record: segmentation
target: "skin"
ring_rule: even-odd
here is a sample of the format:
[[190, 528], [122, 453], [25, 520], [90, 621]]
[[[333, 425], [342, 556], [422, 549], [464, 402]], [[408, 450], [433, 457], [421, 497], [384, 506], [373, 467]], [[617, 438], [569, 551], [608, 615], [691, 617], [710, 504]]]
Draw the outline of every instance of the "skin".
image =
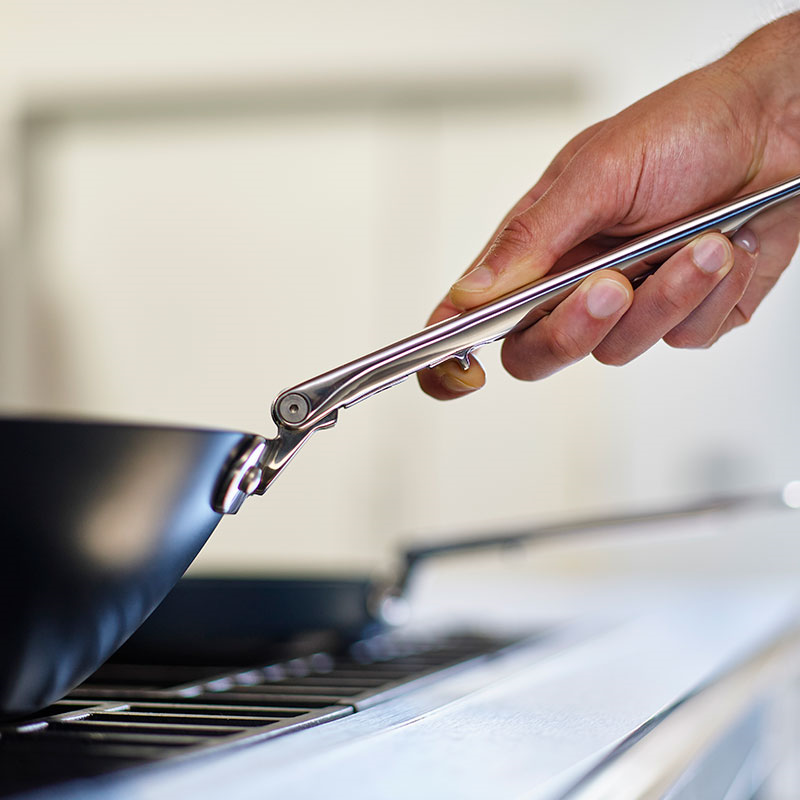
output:
[[[766, 187], [800, 173], [800, 13], [791, 14], [759, 30], [723, 58], [664, 87], [616, 115], [581, 132], [560, 151], [537, 183], [513, 206], [482, 251], [430, 317], [430, 324], [470, 309], [609, 248], [622, 241], [711, 206]], [[792, 259], [800, 233], [800, 202], [794, 200], [756, 218], [730, 240], [719, 234], [706, 234], [677, 252], [635, 291], [621, 274], [607, 269], [590, 277], [541, 322], [506, 338], [502, 350], [503, 365], [512, 376], [525, 380], [539, 380], [590, 354], [606, 365], [625, 365], [661, 339], [675, 348], [709, 347], [730, 329], [746, 323]], [[454, 399], [482, 387], [486, 375], [474, 357], [467, 371], [453, 360], [419, 374], [422, 389], [437, 399]]]

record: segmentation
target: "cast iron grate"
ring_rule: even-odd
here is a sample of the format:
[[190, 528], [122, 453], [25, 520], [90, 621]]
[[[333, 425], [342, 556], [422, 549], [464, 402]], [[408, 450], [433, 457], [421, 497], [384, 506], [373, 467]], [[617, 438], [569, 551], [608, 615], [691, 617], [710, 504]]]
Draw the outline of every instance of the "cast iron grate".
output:
[[342, 718], [440, 676], [444, 672], [499, 653], [518, 641], [477, 635], [454, 635], [433, 639], [404, 639], [381, 637], [355, 644], [346, 655], [334, 656], [324, 653], [248, 669], [224, 667], [108, 663], [63, 700], [28, 719], [0, 725], [0, 795], [7, 796], [27, 790], [171, 758], [185, 757], [224, 747], [241, 746]]

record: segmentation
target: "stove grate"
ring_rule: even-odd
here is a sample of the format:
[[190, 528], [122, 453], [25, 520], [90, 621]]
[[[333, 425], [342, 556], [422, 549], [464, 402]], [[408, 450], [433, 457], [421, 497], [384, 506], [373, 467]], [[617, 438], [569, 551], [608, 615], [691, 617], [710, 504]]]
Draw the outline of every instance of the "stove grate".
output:
[[106, 664], [66, 698], [30, 718], [0, 725], [0, 797], [73, 779], [94, 776], [137, 765], [252, 743], [345, 717], [440, 676], [445, 671], [491, 656], [513, 645], [515, 641], [478, 635], [460, 635], [428, 639], [403, 639], [385, 636], [355, 644], [346, 655], [334, 656], [324, 653], [248, 669], [206, 666]]

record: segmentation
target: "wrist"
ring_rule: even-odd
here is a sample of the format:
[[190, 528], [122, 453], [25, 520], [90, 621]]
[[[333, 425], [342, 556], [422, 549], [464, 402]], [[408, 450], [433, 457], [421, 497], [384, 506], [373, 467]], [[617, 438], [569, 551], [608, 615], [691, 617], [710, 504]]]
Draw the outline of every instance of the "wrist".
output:
[[[800, 11], [781, 18], [757, 31], [742, 42], [720, 61], [720, 65], [734, 73], [742, 86], [742, 91], [749, 96], [749, 102], [759, 109], [766, 137], [776, 136], [781, 139], [791, 139], [800, 149]], [[797, 159], [798, 150], [790, 146], [792, 164], [785, 165], [789, 171], [800, 172], [800, 163]]]

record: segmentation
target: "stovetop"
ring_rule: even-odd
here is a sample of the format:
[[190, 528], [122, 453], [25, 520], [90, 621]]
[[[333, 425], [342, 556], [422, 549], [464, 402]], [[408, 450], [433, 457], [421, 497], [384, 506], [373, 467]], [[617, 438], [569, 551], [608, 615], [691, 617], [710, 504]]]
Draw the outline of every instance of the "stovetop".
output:
[[223, 748], [242, 747], [352, 715], [477, 661], [494, 657], [524, 640], [470, 633], [429, 637], [378, 636], [355, 644], [342, 654], [318, 652], [280, 662], [244, 667], [185, 664], [133, 664], [110, 661], [61, 701], [31, 717], [0, 725], [0, 796], [12, 796], [39, 788], [122, 770], [146, 768], [147, 763], [196, 758]]

